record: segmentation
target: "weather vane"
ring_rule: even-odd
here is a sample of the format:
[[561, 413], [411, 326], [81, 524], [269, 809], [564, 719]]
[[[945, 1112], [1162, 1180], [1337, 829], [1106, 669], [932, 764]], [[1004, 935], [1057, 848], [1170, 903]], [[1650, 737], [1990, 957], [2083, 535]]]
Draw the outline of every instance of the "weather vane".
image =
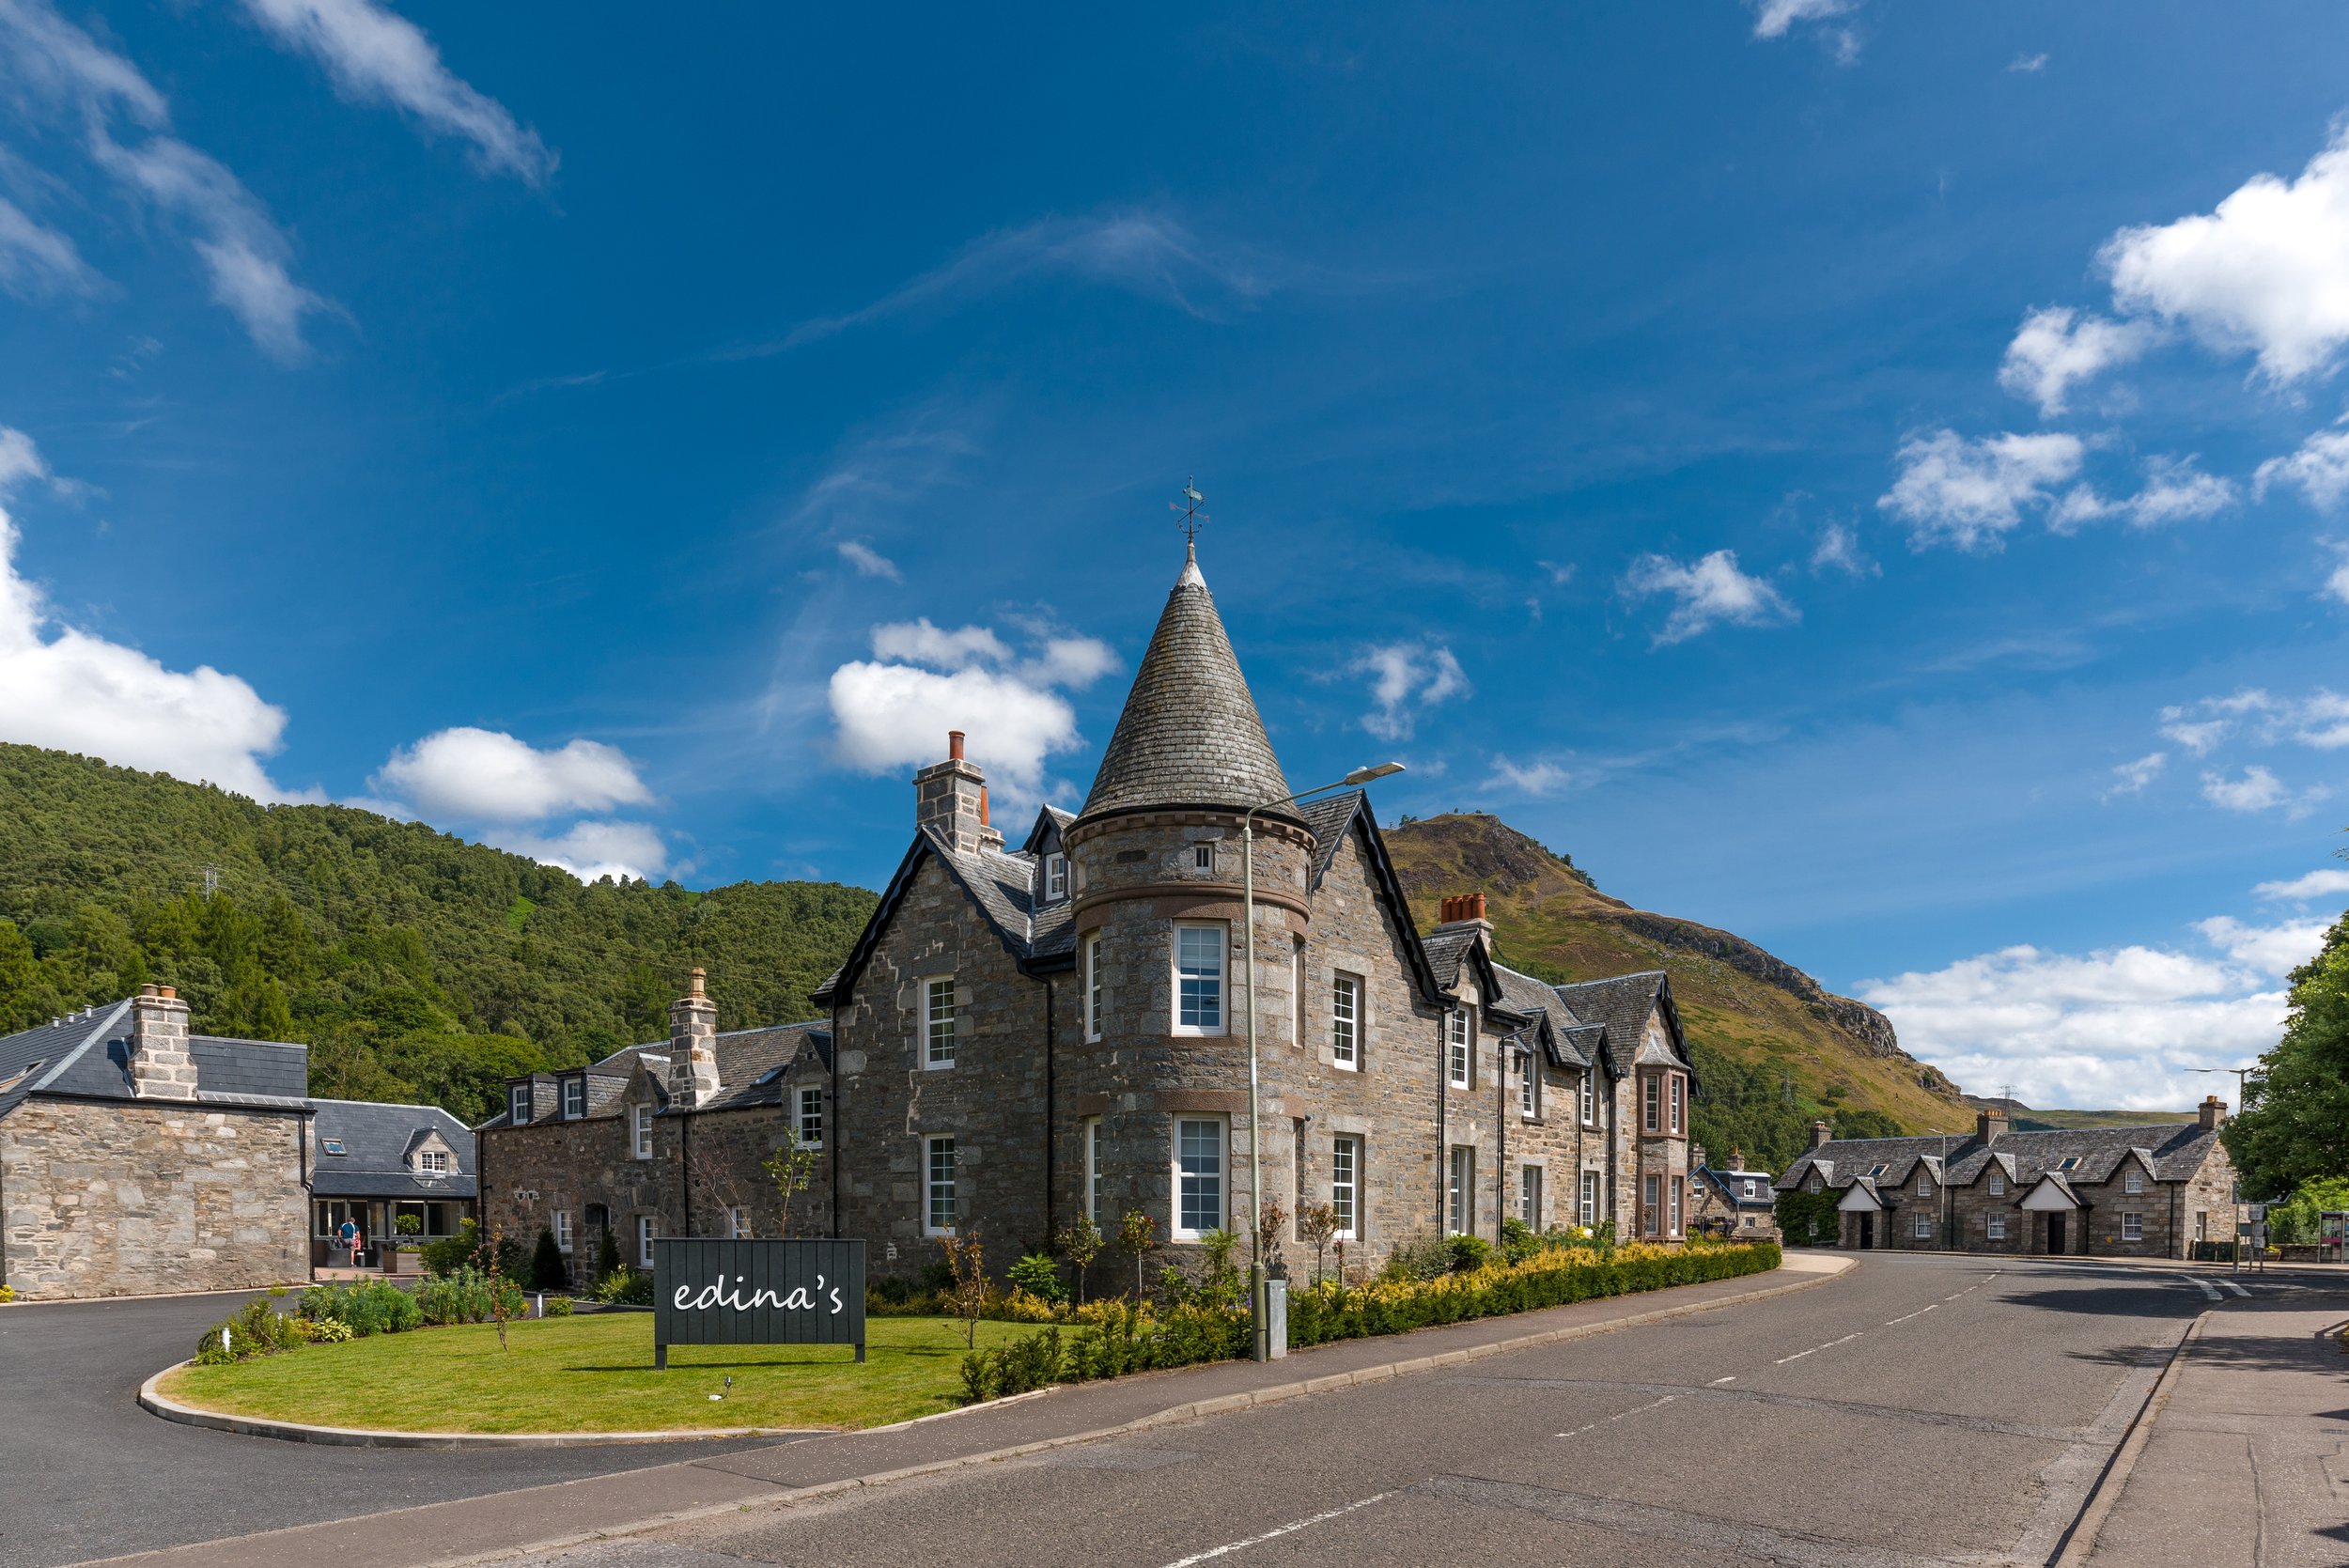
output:
[[1181, 504], [1170, 503], [1170, 509], [1183, 514], [1182, 526], [1188, 544], [1195, 548], [1196, 536], [1201, 526], [1212, 520], [1198, 509], [1204, 499], [1204, 495], [1195, 489], [1195, 478], [1188, 476], [1182, 493], [1184, 500]]

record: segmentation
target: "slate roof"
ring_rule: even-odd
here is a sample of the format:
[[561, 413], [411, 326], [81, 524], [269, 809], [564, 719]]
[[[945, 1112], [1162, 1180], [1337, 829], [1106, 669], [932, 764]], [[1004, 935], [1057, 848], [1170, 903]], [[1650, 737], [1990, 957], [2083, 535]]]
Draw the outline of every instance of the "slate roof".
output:
[[[718, 1097], [696, 1110], [730, 1110], [781, 1103], [784, 1076], [803, 1051], [811, 1051], [827, 1070], [831, 1066], [832, 1039], [828, 1018], [718, 1032], [712, 1040], [721, 1081]], [[664, 1039], [622, 1048], [584, 1069], [589, 1096], [583, 1115], [572, 1121], [616, 1115], [628, 1085], [639, 1065], [646, 1068], [660, 1091], [661, 1114], [670, 1113], [665, 1083], [672, 1052], [671, 1041]], [[557, 1083], [577, 1074], [578, 1068], [529, 1075], [531, 1082]], [[508, 1108], [479, 1126], [482, 1131], [512, 1126]], [[552, 1111], [536, 1116], [537, 1121], [561, 1120], [559, 1089], [552, 1099]]]
[[860, 974], [926, 857], [934, 857], [969, 895], [1006, 950], [1023, 969], [1050, 970], [1069, 968], [1074, 953], [1073, 899], [1038, 900], [1035, 859], [1032, 854], [991, 849], [957, 853], [934, 829], [919, 829], [908, 851], [884, 890], [848, 959], [812, 993], [816, 1005], [825, 1007]]
[[[126, 1100], [133, 1098], [129, 1062], [130, 999], [0, 1039], [0, 1115], [6, 1114], [31, 1094], [52, 1094]], [[189, 1053], [197, 1069], [196, 1103], [301, 1110], [307, 1103], [307, 1047], [300, 1044], [238, 1039], [197, 1034], [189, 1036]]]
[[1475, 947], [1480, 928], [1472, 924], [1455, 924], [1439, 926], [1422, 936], [1421, 944], [1439, 985], [1447, 992], [1457, 988], [1462, 966]]
[[[1726, 1201], [1738, 1207], [1770, 1208], [1774, 1205], [1775, 1187], [1768, 1172], [1739, 1170], [1719, 1170], [1708, 1165], [1699, 1166], [1695, 1173], [1701, 1179], [1708, 1182], [1719, 1190]], [[1757, 1181], [1756, 1195], [1751, 1198], [1741, 1197], [1743, 1181], [1747, 1179]]]
[[1553, 1067], [1592, 1067], [1601, 1031], [1581, 1024], [1553, 988], [1533, 977], [1495, 963], [1492, 970], [1500, 982], [1500, 1003], [1509, 1011], [1532, 1018], [1546, 1018], [1549, 1025], [1546, 1039]]
[[[478, 1196], [475, 1137], [457, 1118], [437, 1107], [321, 1099], [315, 1101], [312, 1192], [331, 1196], [459, 1199]], [[428, 1132], [437, 1132], [453, 1153], [454, 1171], [428, 1181], [409, 1167], [409, 1157]], [[329, 1140], [340, 1142], [347, 1152], [339, 1157], [324, 1152]]]
[[1647, 1018], [1661, 999], [1670, 1010], [1665, 971], [1653, 970], [1558, 986], [1557, 993], [1579, 1020], [1604, 1028], [1606, 1054], [1610, 1070], [1618, 1077], [1629, 1075], [1641, 1050]]
[[[2108, 1180], [2134, 1151], [2140, 1151], [2158, 1181], [2182, 1181], [2199, 1172], [2219, 1136], [2196, 1123], [2170, 1124], [2000, 1133], [1985, 1146], [1972, 1131], [1945, 1140], [1938, 1136], [1834, 1140], [1806, 1152], [1775, 1183], [1781, 1191], [1798, 1186], [1816, 1163], [1828, 1185], [1841, 1186], [1834, 1171], [1863, 1172], [1880, 1163], [1887, 1167], [1877, 1185], [1889, 1188], [1909, 1181], [1921, 1160], [1940, 1170], [1939, 1179], [1951, 1187], [1970, 1187], [1997, 1157], [2012, 1183], [2028, 1186], [2045, 1172], [2058, 1172], [2073, 1182], [2094, 1186]], [[2059, 1171], [2066, 1157], [2079, 1161], [2070, 1172]]]
[[[1079, 818], [1088, 819], [1118, 812], [1167, 806], [1208, 806], [1241, 809], [1286, 797], [1288, 785], [1197, 562], [1194, 549], [1167, 600]], [[1283, 807], [1278, 814], [1297, 820], [1295, 808]]]

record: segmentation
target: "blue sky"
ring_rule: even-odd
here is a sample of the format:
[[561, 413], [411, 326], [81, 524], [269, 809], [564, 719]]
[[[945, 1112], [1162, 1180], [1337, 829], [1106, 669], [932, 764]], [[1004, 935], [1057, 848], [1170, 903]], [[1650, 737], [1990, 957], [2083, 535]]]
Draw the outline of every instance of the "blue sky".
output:
[[2325, 6], [1915, 6], [1796, 0], [1452, 18], [1367, 8], [1337, 21], [1221, 12], [811, 17], [769, 8], [692, 18], [334, 0], [77, 6], [0, 0], [0, 481], [11, 531], [0, 598], [0, 733], [274, 797], [368, 801], [583, 869], [620, 865], [700, 884], [775, 876], [879, 882], [910, 830], [909, 774], [959, 721], [1007, 813], [1080, 799], [1182, 550], [1168, 503], [1190, 474], [1209, 498], [1201, 556], [1294, 783], [1399, 755], [1381, 815], [1484, 808], [1571, 854], [1620, 897], [1735, 930], [1891, 1013], [1906, 1043], [1980, 1091], [2009, 1080], [2037, 1103], [2184, 1104], [2274, 1036], [2283, 972], [2349, 897], [2333, 848], [2349, 798], [2349, 436], [2340, 360], [2349, 342], [2349, 39]]

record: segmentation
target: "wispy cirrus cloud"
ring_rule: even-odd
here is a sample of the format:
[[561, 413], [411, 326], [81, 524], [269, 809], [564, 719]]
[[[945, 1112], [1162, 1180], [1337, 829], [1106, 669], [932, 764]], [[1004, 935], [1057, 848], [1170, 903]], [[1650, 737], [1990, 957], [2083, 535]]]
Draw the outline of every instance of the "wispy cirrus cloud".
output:
[[97, 291], [102, 280], [85, 261], [70, 238], [39, 223], [15, 204], [0, 196], [0, 287], [23, 300], [41, 300], [60, 294], [86, 295]]
[[485, 172], [510, 174], [536, 187], [547, 183], [557, 162], [534, 130], [518, 123], [508, 111], [451, 72], [428, 36], [412, 23], [371, 0], [241, 0], [246, 16], [283, 46], [307, 54], [323, 65], [339, 91], [353, 100], [389, 103], [429, 131], [457, 137], [472, 145], [474, 161]]
[[1448, 646], [1424, 643], [1400, 642], [1370, 646], [1353, 662], [1353, 672], [1370, 675], [1373, 707], [1359, 720], [1365, 731], [1382, 739], [1393, 741], [1410, 738], [1420, 712], [1442, 701], [1470, 693], [1471, 688], [1459, 662]]

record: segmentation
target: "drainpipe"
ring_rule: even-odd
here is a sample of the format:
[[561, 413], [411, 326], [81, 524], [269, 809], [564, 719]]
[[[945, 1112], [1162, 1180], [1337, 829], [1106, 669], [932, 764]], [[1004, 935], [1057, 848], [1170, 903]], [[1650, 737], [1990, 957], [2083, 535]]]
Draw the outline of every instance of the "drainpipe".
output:
[[1439, 1009], [1438, 1022], [1437, 1084], [1438, 1090], [1436, 1190], [1436, 1234], [1439, 1238], [1446, 1233], [1448, 1187], [1451, 1176], [1448, 1120], [1448, 1009]]
[[679, 1112], [679, 1163], [682, 1234], [688, 1237], [692, 1236], [692, 1206], [690, 1173], [690, 1131], [692, 1111]]
[[1055, 1209], [1055, 1162], [1057, 1125], [1055, 1079], [1055, 982], [1048, 976], [1043, 978], [1046, 1041], [1045, 1068], [1046, 1109], [1044, 1122], [1044, 1250], [1049, 1253], [1053, 1246]]
[[831, 1092], [827, 1113], [826, 1138], [831, 1173], [831, 1235], [835, 1239], [841, 1236], [841, 1191], [840, 1170], [844, 1122], [839, 1089], [839, 1062], [843, 1045], [840, 1028], [840, 1007], [836, 1000], [831, 1013], [832, 1032], [831, 1063], [828, 1070]]

